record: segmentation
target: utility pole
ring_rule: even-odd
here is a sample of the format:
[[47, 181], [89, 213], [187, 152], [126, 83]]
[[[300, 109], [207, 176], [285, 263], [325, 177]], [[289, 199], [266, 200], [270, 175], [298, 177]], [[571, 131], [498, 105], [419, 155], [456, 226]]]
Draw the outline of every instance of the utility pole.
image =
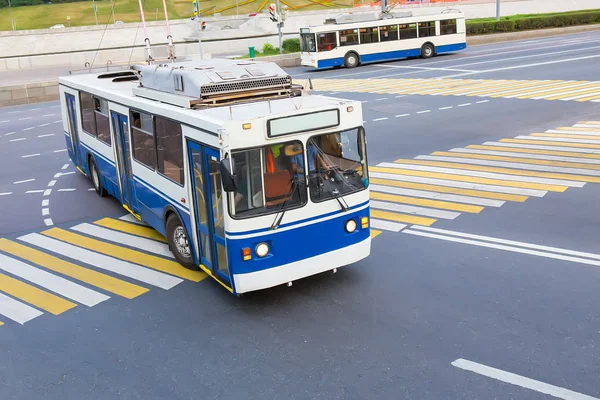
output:
[[13, 19], [12, 15], [11, 0], [8, 0], [9, 12], [9, 17], [11, 21], [12, 30], [16, 30], [16, 24], [14, 20]]
[[383, 12], [385, 12], [387, 5], [387, 0], [381, 0], [382, 13]]
[[282, 54], [282, 29], [281, 31], [282, 25], [282, 16], [281, 9], [280, 0], [276, 0], [276, 6], [278, 18], [277, 22], [278, 30], [279, 42], [279, 46], [280, 54]]
[[95, 16], [96, 25], [98, 25], [97, 6], [96, 8], [95, 0], [93, 0], [93, 8]]
[[499, 20], [500, 18], [500, 0], [496, 0], [496, 20]]

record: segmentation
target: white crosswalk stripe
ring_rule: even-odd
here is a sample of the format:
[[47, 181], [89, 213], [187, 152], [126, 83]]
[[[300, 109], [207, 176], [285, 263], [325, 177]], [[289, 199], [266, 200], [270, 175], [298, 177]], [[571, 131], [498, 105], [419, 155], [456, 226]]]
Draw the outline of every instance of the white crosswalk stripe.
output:
[[370, 184], [370, 190], [377, 192], [381, 192], [400, 195], [418, 197], [436, 200], [450, 201], [454, 202], [465, 203], [484, 206], [499, 207], [503, 205], [504, 201], [467, 196], [450, 194], [444, 193], [432, 192], [421, 190], [408, 189], [374, 184]]
[[44, 313], [32, 307], [5, 295], [0, 292], [0, 314], [20, 324], [23, 324], [36, 318]]
[[371, 227], [376, 229], [380, 229], [395, 232], [399, 232], [403, 229], [408, 225], [393, 222], [376, 219], [371, 219]]
[[511, 148], [520, 148], [536, 150], [566, 151], [571, 152], [575, 152], [589, 154], [600, 154], [600, 149], [595, 149], [579, 148], [560, 146], [543, 145], [533, 144], [522, 144], [502, 142], [485, 142], [484, 145], [489, 146], [497, 146]]
[[592, 159], [573, 157], [546, 155], [528, 153], [510, 152], [508, 148], [507, 151], [502, 151], [482, 150], [463, 148], [457, 148], [449, 150], [451, 152], [473, 154], [496, 156], [520, 158], [525, 158], [535, 160], [557, 161], [564, 162], [572, 162], [588, 164], [596, 164], [600, 165], [600, 159]]
[[370, 205], [372, 208], [403, 213], [418, 215], [437, 218], [453, 220], [461, 214], [457, 212], [446, 211], [440, 210], [433, 208], [428, 208], [408, 205], [371, 200]]

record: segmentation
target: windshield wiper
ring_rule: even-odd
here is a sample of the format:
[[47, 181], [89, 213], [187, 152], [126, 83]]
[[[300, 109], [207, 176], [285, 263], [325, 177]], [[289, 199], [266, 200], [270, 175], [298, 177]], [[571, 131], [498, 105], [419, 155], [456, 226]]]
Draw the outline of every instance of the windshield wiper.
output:
[[284, 201], [277, 212], [275, 219], [270, 228], [270, 230], [276, 230], [279, 226], [280, 225], [286, 210], [285, 208], [290, 200], [291, 200], [298, 186], [298, 180], [297, 178], [293, 178], [292, 188], [291, 190], [290, 197]]
[[330, 191], [341, 207], [343, 212], [345, 212], [349, 210], [349, 207], [344, 198], [340, 196], [339, 191], [337, 188]]

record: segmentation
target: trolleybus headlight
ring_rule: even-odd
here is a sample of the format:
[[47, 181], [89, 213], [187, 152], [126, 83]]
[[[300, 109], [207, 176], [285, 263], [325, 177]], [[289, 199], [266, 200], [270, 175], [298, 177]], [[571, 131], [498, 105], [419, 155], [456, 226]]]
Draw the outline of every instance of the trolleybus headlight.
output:
[[354, 232], [356, 230], [356, 226], [357, 226], [355, 221], [351, 219], [346, 222], [345, 227], [346, 231], [350, 233]]
[[259, 257], [263, 257], [267, 255], [269, 251], [269, 248], [267, 244], [265, 243], [259, 243], [261, 244], [257, 245], [255, 251], [257, 256]]

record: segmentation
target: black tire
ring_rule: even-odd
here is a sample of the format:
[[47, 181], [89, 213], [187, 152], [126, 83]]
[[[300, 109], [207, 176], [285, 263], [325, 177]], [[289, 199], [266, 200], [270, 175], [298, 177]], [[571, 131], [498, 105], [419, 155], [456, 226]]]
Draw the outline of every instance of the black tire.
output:
[[345, 56], [344, 63], [345, 67], [348, 68], [353, 68], [359, 65], [359, 58], [357, 54], [355, 53], [349, 53]]
[[179, 263], [186, 268], [192, 270], [198, 270], [199, 268], [194, 262], [190, 241], [184, 226], [180, 220], [175, 214], [171, 214], [167, 219], [166, 226], [166, 231], [169, 248]]
[[100, 173], [93, 157], [90, 157], [89, 162], [90, 179], [92, 180], [92, 183], [96, 192], [99, 196], [103, 197], [107, 196], [107, 192], [103, 187]]
[[423, 45], [421, 49], [421, 57], [424, 58], [430, 58], [435, 54], [435, 50], [433, 45], [429, 43], [427, 43]]

